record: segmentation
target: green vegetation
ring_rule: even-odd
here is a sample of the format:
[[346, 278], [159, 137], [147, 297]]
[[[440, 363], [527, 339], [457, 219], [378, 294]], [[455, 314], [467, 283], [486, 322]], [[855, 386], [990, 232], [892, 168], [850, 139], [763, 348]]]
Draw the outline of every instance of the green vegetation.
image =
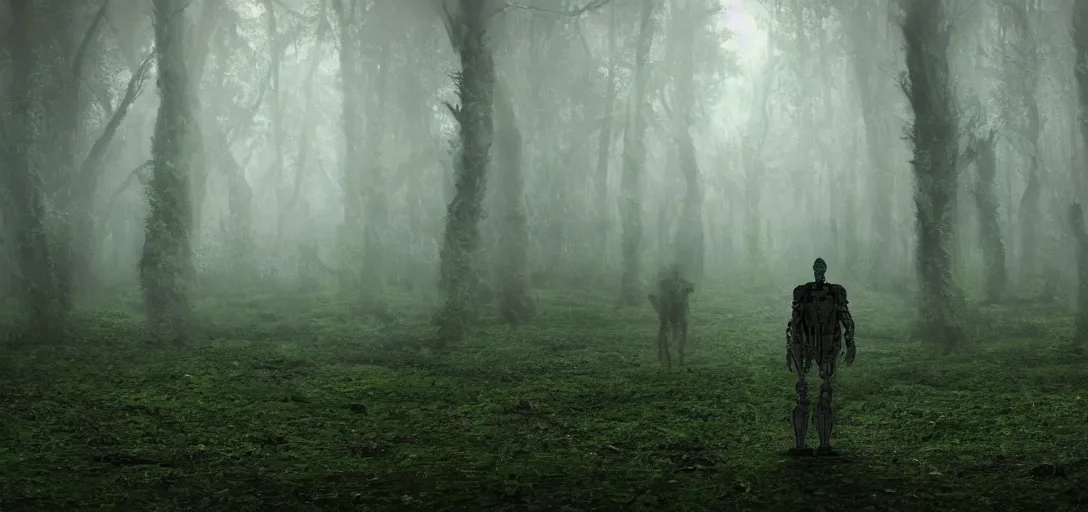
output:
[[188, 349], [154, 348], [142, 339], [143, 319], [117, 309], [78, 313], [72, 321], [81, 336], [64, 345], [9, 349], [0, 366], [0, 511], [160, 510], [1061, 510], [1088, 505], [1088, 374], [1083, 357], [1069, 355], [1072, 319], [1037, 309], [981, 309], [971, 343], [952, 356], [938, 357], [929, 344], [909, 341], [904, 304], [859, 292], [851, 303], [858, 323], [859, 364], [843, 371], [837, 389], [839, 458], [789, 459], [782, 454], [792, 441], [787, 417], [794, 389], [783, 356], [785, 309], [782, 297], [743, 297], [708, 288], [695, 297], [690, 367], [669, 373], [654, 358], [655, 319], [648, 307], [614, 310], [615, 294], [539, 297], [540, 317], [515, 330], [486, 317], [473, 335], [447, 352], [429, 348], [431, 308], [395, 303], [396, 321], [374, 319], [325, 297], [297, 297], [291, 301], [249, 296], [193, 301], [209, 336]]

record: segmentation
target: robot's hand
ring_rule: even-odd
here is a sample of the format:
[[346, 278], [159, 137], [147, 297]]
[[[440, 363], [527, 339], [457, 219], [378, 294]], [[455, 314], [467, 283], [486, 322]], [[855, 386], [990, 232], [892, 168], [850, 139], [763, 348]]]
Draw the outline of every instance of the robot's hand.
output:
[[852, 341], [847, 344], [845, 355], [845, 362], [848, 367], [852, 366], [855, 360], [856, 354], [856, 346]]

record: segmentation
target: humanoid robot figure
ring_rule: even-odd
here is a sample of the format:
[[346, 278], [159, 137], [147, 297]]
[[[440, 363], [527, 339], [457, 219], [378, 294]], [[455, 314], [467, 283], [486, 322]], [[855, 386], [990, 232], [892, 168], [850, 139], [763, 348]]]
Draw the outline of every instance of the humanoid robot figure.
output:
[[684, 362], [685, 347], [688, 340], [688, 334], [690, 311], [690, 297], [695, 291], [694, 284], [682, 278], [679, 266], [675, 264], [661, 272], [655, 293], [649, 294], [648, 298], [659, 319], [659, 325], [657, 343], [659, 361], [664, 363], [671, 369], [670, 343], [675, 341], [678, 345], [677, 350], [678, 366], [683, 366]]
[[826, 282], [825, 277], [827, 266], [822, 258], [817, 258], [813, 265], [814, 281], [796, 287], [793, 291], [792, 316], [787, 326], [787, 368], [797, 374], [796, 390], [797, 402], [792, 412], [791, 421], [795, 437], [795, 447], [789, 451], [794, 455], [811, 455], [811, 450], [805, 446], [809, 419], [809, 402], [806, 375], [814, 360], [817, 366], [820, 382], [818, 400], [811, 420], [818, 433], [819, 443], [816, 455], [834, 455], [830, 440], [835, 421], [832, 406], [832, 379], [845, 341], [845, 362], [848, 367], [853, 364], [856, 353], [854, 338], [855, 326], [848, 308], [847, 293], [844, 287]]

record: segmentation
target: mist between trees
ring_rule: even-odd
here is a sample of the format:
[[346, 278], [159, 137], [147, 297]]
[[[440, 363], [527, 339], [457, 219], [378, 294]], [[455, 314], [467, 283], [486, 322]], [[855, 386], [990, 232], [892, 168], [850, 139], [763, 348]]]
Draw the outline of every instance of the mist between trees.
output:
[[607, 0], [507, 3], [491, 0], [348, 1], [344, 0], [121, 1], [9, 0], [3, 4], [3, 133], [0, 294], [20, 320], [19, 338], [43, 341], [65, 335], [68, 314], [81, 307], [127, 300], [139, 290], [153, 340], [183, 344], [200, 336], [193, 298], [253, 288], [284, 295], [330, 291], [376, 315], [389, 314], [386, 297], [407, 294], [432, 308], [437, 345], [461, 341], [488, 307], [514, 326], [534, 320], [536, 290], [589, 288], [608, 291], [617, 305], [645, 307], [645, 291], [661, 267], [675, 264], [687, 279], [776, 294], [806, 277], [813, 257], [823, 256], [846, 287], [917, 297], [918, 334], [954, 349], [976, 304], [1031, 300], [1076, 305], [1079, 340], [1088, 334], [1088, 242], [1078, 204], [1086, 192], [1083, 117], [1088, 101], [1088, 1], [815, 1]]

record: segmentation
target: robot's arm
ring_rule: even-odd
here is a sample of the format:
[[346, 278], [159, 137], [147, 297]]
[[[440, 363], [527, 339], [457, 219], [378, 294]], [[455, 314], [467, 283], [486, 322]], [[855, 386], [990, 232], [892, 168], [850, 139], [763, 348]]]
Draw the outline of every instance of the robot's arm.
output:
[[848, 308], [847, 294], [845, 288], [839, 287], [839, 292], [840, 298], [838, 306], [839, 310], [839, 320], [843, 327], [844, 332], [843, 335], [846, 347], [844, 361], [848, 367], [852, 365], [856, 357], [856, 347], [854, 342], [855, 326], [854, 322]]
[[843, 336], [848, 347], [854, 344], [855, 325], [848, 307], [847, 294], [845, 288], [839, 287], [839, 302], [838, 306], [839, 310], [839, 319], [844, 331]]
[[797, 286], [793, 292], [793, 297], [791, 305], [791, 318], [788, 325], [787, 330], [796, 334], [798, 332], [798, 328], [802, 320], [802, 304], [804, 297], [804, 290], [803, 286]]
[[682, 279], [679, 280], [682, 293], [686, 294], [690, 294], [694, 293], [695, 289], [695, 285], [693, 282]]
[[787, 369], [790, 371], [800, 371], [801, 361], [797, 359], [799, 347], [795, 345], [800, 342], [801, 335], [800, 326], [802, 317], [801, 310], [801, 306], [803, 298], [803, 287], [800, 286], [794, 289], [791, 305], [791, 316], [786, 328], [786, 351]]

